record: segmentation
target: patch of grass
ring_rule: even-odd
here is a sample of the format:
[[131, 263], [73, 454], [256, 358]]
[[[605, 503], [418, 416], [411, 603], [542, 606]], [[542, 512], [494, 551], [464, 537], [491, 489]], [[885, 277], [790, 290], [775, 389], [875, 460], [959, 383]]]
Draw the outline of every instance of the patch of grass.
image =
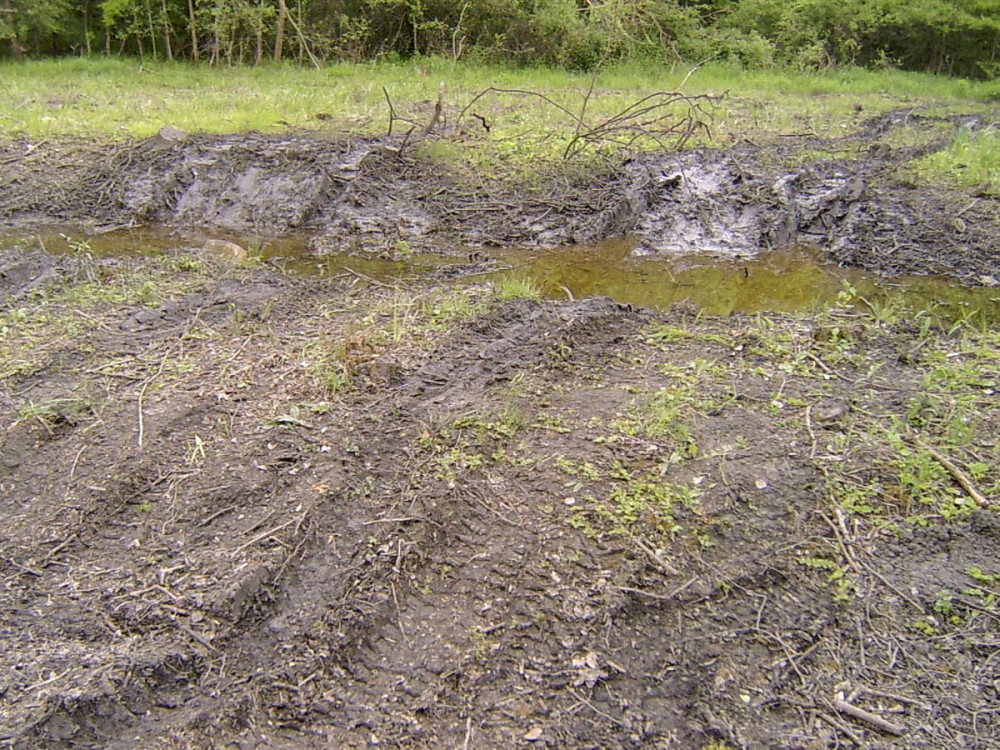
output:
[[92, 402], [87, 399], [79, 397], [66, 397], [45, 400], [37, 402], [30, 400], [19, 407], [15, 413], [15, 420], [11, 427], [23, 422], [34, 422], [42, 426], [50, 433], [59, 422], [74, 422], [92, 407]]
[[[468, 136], [461, 141], [423, 143], [424, 156], [459, 171], [474, 170], [478, 177], [536, 174], [541, 164], [560, 159], [574, 135], [585, 100], [588, 126], [605, 122], [645, 96], [682, 89], [686, 95], [713, 95], [722, 97], [706, 105], [705, 119], [712, 129], [696, 134], [689, 145], [725, 145], [748, 134], [810, 132], [827, 136], [848, 133], [864, 118], [892, 108], [921, 105], [942, 112], [957, 105], [968, 112], [988, 96], [988, 84], [902, 72], [843, 69], [829, 72], [749, 71], [723, 64], [706, 64], [690, 75], [686, 69], [632, 64], [609, 66], [592, 79], [590, 75], [548, 68], [514, 68], [427, 57], [404, 63], [333, 64], [318, 70], [290, 65], [227, 68], [97, 57], [0, 63], [0, 101], [6, 117], [0, 118], [0, 137], [148, 137], [167, 124], [191, 132], [230, 133], [253, 130], [271, 132], [306, 129], [375, 135], [387, 132], [388, 110], [383, 90], [388, 91], [397, 115], [418, 123], [429, 122], [441, 83], [445, 84], [445, 123], [464, 127]], [[542, 93], [548, 100], [521, 93], [490, 92], [477, 101], [474, 109], [492, 125], [488, 132], [468, 116], [459, 124], [458, 115], [473, 98], [490, 88]], [[683, 103], [670, 111], [675, 121], [687, 114]], [[587, 161], [601, 158], [600, 148]]]
[[498, 300], [503, 301], [507, 300], [524, 299], [539, 301], [543, 298], [540, 286], [531, 278], [521, 275], [505, 275], [494, 284], [494, 294]]
[[1000, 130], [994, 127], [973, 133], [966, 130], [958, 134], [946, 148], [923, 157], [910, 165], [907, 171], [917, 180], [926, 184], [943, 184], [961, 188], [974, 188], [986, 195], [995, 197], [1000, 196]]
[[648, 535], [664, 543], [683, 530], [673, 517], [678, 506], [691, 510], [697, 510], [700, 490], [689, 486], [665, 481], [657, 470], [645, 474], [634, 476], [625, 472], [620, 474], [600, 501], [592, 492], [583, 493], [569, 520], [570, 525], [592, 538], [601, 533], [625, 536], [634, 540]]

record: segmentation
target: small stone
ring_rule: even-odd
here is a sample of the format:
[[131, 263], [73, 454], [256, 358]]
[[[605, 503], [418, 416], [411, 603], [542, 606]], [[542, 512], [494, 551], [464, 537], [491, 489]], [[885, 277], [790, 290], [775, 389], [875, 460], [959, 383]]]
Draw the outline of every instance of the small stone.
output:
[[755, 479], [755, 486], [758, 490], [762, 490], [767, 489], [768, 485], [767, 481], [761, 478]]
[[813, 412], [813, 417], [816, 422], [822, 423], [835, 421], [841, 418], [847, 414], [849, 410], [849, 406], [846, 402], [840, 401], [830, 401], [821, 404], [816, 407]]
[[539, 726], [535, 726], [530, 729], [523, 737], [523, 739], [530, 742], [535, 742], [542, 738], [543, 733], [543, 729]]
[[158, 132], [158, 137], [165, 141], [176, 142], [183, 140], [187, 137], [187, 133], [184, 131], [175, 127], [167, 126], [162, 128]]

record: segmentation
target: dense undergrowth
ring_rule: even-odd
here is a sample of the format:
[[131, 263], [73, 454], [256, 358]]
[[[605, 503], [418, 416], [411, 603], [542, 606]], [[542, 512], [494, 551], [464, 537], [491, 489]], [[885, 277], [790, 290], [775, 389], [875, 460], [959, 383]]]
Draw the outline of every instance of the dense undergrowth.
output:
[[318, 67], [331, 61], [389, 60], [438, 55], [470, 61], [553, 65], [576, 69], [594, 69], [605, 62], [627, 60], [646, 63], [728, 61], [756, 69], [784, 66], [810, 70], [857, 64], [880, 68], [893, 67], [985, 79], [995, 78], [1000, 68], [997, 54], [1000, 25], [997, 0], [802, 0], [792, 3], [768, 0], [615, 0], [579, 2], [572, 0], [492, 0], [474, 3], [453, 0], [147, 0], [6, 0], [0, 18], [0, 56], [117, 53], [153, 60], [187, 59], [228, 65], [293, 60]]

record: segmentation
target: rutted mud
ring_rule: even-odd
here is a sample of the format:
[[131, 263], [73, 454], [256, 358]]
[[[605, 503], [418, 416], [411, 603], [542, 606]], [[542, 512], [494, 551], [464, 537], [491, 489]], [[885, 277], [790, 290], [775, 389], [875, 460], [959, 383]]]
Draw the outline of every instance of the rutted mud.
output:
[[[704, 318], [683, 306], [663, 315], [598, 298], [572, 302], [495, 301], [485, 289], [363, 287], [356, 277], [325, 281], [288, 278], [263, 269], [193, 266], [187, 257], [115, 260], [7, 253], [0, 258], [3, 306], [0, 476], [0, 742], [16, 748], [53, 747], [828, 747], [854, 739], [867, 746], [988, 748], [996, 735], [996, 600], [969, 593], [971, 568], [1000, 575], [995, 509], [972, 509], [958, 487], [955, 520], [885, 526], [861, 509], [839, 517], [828, 495], [829, 467], [844, 464], [853, 483], [884, 470], [887, 445], [857, 445], [858, 435], [921, 399], [944, 354], [965, 347], [961, 332], [937, 344], [906, 320], [891, 329], [862, 314], [842, 312], [828, 320]], [[967, 445], [986, 465], [980, 486], [997, 486], [999, 408], [969, 426]], [[961, 394], [991, 400], [989, 354], [972, 349], [962, 359], [988, 369]], [[838, 696], [902, 732], [901, 737], [837, 709]], [[903, 489], [885, 485], [879, 501], [909, 514]]]
[[[898, 168], [916, 155], [946, 145], [945, 136], [922, 148], [893, 148], [878, 140], [896, 128], [950, 126], [954, 132], [989, 126], [979, 117], [930, 118], [898, 111], [866, 122], [855, 134], [839, 139], [802, 138], [761, 147], [745, 142], [729, 149], [640, 156], [601, 174], [557, 173], [541, 189], [518, 190], [484, 181], [473, 187], [402, 138], [333, 140], [315, 134], [214, 136], [192, 135], [180, 140], [155, 139], [122, 145], [13, 142], [0, 147], [9, 177], [0, 187], [0, 223], [71, 222], [103, 227], [151, 223], [270, 235], [309, 230], [315, 250], [383, 251], [402, 242], [414, 249], [447, 249], [480, 245], [532, 247], [593, 243], [629, 233], [640, 237], [637, 253], [748, 256], [804, 243], [824, 248], [833, 262], [884, 274], [943, 273], [972, 284], [994, 285], [1000, 265], [1000, 216], [995, 201], [909, 185], [897, 178]], [[859, 158], [809, 160], [802, 167], [787, 167], [790, 155], [810, 149], [818, 151], [850, 147]]]

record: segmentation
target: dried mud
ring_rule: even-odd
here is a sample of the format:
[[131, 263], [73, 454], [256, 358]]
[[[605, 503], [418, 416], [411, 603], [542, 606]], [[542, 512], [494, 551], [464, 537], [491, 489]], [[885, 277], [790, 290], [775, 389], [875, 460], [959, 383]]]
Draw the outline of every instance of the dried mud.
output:
[[[639, 237], [637, 253], [717, 255], [748, 258], [764, 251], [805, 244], [822, 247], [832, 262], [888, 275], [941, 273], [971, 284], [994, 284], [1000, 264], [1000, 212], [994, 199], [907, 184], [899, 169], [915, 157], [943, 147], [959, 132], [991, 126], [980, 116], [931, 117], [900, 110], [868, 120], [844, 138], [795, 137], [759, 145], [746, 141], [727, 149], [646, 155], [596, 169], [563, 168], [526, 190], [454, 167], [406, 138], [333, 140], [320, 134], [208, 136], [191, 135], [179, 140], [151, 139], [121, 145], [84, 141], [0, 143], [5, 180], [0, 185], [0, 225], [67, 222], [101, 228], [156, 222], [181, 228], [204, 227], [245, 236], [308, 231], [315, 250], [378, 252], [405, 242], [408, 248], [449, 250], [470, 246], [549, 246], [592, 243], [629, 233]], [[927, 134], [924, 147], [892, 146], [891, 134], [902, 127]]]
[[[0, 745], [12, 747], [307, 747], [820, 748], [837, 746], [991, 748], [998, 733], [997, 611], [970, 609], [962, 630], [949, 638], [913, 628], [935, 616], [941, 590], [963, 591], [969, 566], [1000, 574], [1000, 525], [993, 510], [977, 510], [953, 523], [903, 529], [833, 515], [824, 468], [842, 460], [859, 473], [880, 471], [870, 455], [848, 446], [855, 424], [903, 409], [935, 362], [929, 352], [899, 353], [915, 332], [844, 319], [855, 359], [834, 358], [813, 322], [775, 317], [771, 323], [811, 353], [806, 372], [790, 370], [747, 318], [703, 319], [688, 309], [656, 314], [600, 298], [571, 302], [494, 301], [447, 321], [440, 289], [364, 287], [354, 278], [297, 281], [266, 270], [212, 268], [200, 275], [174, 259], [114, 261], [8, 253], [0, 258], [3, 309], [63, 323], [42, 341], [5, 353], [0, 446]], [[682, 430], [645, 431], [633, 425], [655, 394], [676, 394]], [[347, 368], [352, 386], [331, 396], [315, 366], [332, 358]], [[855, 585], [842, 598], [818, 559], [841, 560]], [[175, 289], [166, 301], [143, 302], [142, 280], [155, 276]], [[139, 291], [82, 305], [71, 295], [103, 288]], [[838, 696], [886, 723], [883, 729], [838, 710]], [[974, 438], [987, 451], [1000, 429], [995, 412]], [[690, 332], [671, 341], [648, 336], [655, 323]], [[671, 505], [639, 502], [656, 487], [671, 488]]]

